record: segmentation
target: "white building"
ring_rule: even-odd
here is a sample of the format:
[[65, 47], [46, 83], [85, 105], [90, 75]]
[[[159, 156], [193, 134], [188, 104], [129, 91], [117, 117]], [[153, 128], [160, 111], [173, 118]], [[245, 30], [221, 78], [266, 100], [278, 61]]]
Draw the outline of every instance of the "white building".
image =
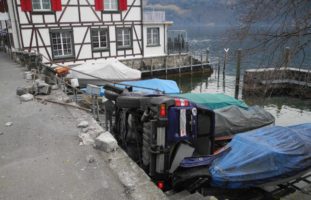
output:
[[167, 52], [167, 28], [173, 22], [166, 22], [164, 12], [157, 12], [143, 13], [143, 0], [8, 0], [9, 15], [11, 24], [9, 31], [12, 35], [13, 39], [12, 46], [15, 50], [34, 51], [38, 52], [43, 55], [43, 63], [58, 63], [75, 64], [84, 62], [88, 60], [106, 59], [111, 57], [120, 59], [129, 58], [138, 58], [152, 56], [164, 56]]

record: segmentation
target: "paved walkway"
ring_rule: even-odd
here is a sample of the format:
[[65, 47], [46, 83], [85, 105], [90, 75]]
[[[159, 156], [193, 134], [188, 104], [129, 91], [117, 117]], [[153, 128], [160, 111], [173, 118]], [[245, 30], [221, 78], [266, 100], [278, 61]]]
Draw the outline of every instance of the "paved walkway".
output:
[[[99, 199], [113, 200], [128, 199], [124, 187], [113, 174], [104, 159], [96, 159], [96, 163], [88, 163], [86, 159], [88, 155], [92, 155], [97, 156], [95, 151], [91, 147], [83, 146], [79, 146], [79, 141], [78, 137], [79, 131], [76, 127], [77, 122], [66, 108], [62, 106], [51, 104], [46, 105], [33, 101], [34, 102], [21, 103], [15, 93], [17, 86], [24, 86], [26, 81], [23, 78], [23, 68], [11, 61], [6, 54], [0, 51], [0, 200], [19, 200], [23, 199], [46, 200], [64, 199], [85, 200]], [[13, 122], [13, 126], [9, 127], [4, 126], [8, 122]]]

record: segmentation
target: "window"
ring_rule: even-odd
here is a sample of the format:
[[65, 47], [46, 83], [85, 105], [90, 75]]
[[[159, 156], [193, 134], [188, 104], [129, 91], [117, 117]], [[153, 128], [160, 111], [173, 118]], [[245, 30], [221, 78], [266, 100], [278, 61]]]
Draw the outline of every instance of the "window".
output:
[[120, 48], [131, 48], [132, 44], [131, 28], [118, 28], [117, 31], [117, 47]]
[[93, 50], [107, 50], [109, 47], [108, 34], [108, 30], [106, 29], [92, 29], [91, 32], [91, 38]]
[[118, 0], [104, 0], [104, 10], [107, 11], [118, 11]]
[[50, 0], [32, 0], [32, 3], [33, 11], [50, 11], [51, 9], [51, 4]]
[[52, 49], [53, 57], [55, 58], [74, 57], [73, 46], [72, 31], [70, 30], [60, 30], [58, 31], [52, 31], [51, 34]]
[[159, 32], [159, 28], [148, 28], [147, 31], [147, 46], [158, 46], [160, 45]]

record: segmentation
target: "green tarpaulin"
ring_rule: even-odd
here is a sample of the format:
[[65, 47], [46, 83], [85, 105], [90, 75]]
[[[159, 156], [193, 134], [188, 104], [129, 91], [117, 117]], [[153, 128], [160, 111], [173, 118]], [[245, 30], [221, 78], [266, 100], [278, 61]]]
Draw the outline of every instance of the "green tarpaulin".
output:
[[236, 99], [230, 96], [223, 94], [211, 94], [205, 93], [201, 94], [191, 93], [187, 93], [183, 94], [178, 94], [173, 96], [184, 98], [189, 100], [194, 103], [198, 104], [202, 106], [208, 107], [208, 108], [213, 110], [235, 105], [241, 108], [247, 109], [248, 107], [244, 102]]

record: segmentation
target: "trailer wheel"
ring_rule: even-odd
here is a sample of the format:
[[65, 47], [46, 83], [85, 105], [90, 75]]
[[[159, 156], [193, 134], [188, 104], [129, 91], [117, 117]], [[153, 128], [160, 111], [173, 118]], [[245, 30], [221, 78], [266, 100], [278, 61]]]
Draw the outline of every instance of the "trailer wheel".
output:
[[120, 95], [114, 92], [109, 90], [105, 90], [105, 97], [109, 100], [116, 101], [116, 100], [118, 97]]
[[116, 101], [116, 105], [121, 108], [139, 108], [140, 106], [140, 102], [143, 97], [139, 96], [119, 96]]

